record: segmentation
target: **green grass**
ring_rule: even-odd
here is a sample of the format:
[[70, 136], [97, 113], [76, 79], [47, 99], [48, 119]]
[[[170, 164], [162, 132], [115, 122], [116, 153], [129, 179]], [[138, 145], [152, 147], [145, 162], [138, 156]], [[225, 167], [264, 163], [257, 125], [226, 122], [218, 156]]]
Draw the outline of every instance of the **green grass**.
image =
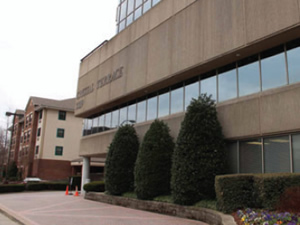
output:
[[137, 196], [135, 192], [125, 192], [127, 193], [123, 193], [122, 196], [123, 197], [131, 198], [136, 199], [137, 199]]
[[214, 210], [218, 211], [217, 210], [217, 200], [215, 199], [211, 200], [202, 200], [198, 202], [194, 205], [195, 207], [206, 208]]
[[155, 201], [164, 202], [169, 203], [173, 203], [173, 199], [171, 195], [165, 195], [163, 196], [158, 196], [153, 199]]

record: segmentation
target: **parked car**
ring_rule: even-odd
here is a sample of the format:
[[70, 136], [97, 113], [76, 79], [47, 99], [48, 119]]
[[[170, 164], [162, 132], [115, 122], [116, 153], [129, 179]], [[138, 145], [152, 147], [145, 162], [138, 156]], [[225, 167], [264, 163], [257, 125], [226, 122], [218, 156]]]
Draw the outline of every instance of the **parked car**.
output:
[[35, 177], [28, 177], [24, 179], [23, 182], [23, 183], [27, 184], [25, 183], [36, 183], [41, 182], [43, 181], [39, 178]]

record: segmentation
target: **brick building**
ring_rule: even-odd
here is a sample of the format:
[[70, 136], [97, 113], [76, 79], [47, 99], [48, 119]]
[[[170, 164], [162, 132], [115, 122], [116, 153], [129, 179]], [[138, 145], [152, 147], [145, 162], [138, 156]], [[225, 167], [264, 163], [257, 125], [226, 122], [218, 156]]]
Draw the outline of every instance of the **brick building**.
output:
[[[82, 119], [74, 117], [74, 107], [75, 99], [56, 100], [34, 97], [30, 97], [24, 112], [23, 110], [24, 117], [15, 116], [13, 120], [12, 138], [10, 154], [10, 162], [15, 161], [23, 178], [32, 176], [47, 180], [55, 180], [64, 179], [72, 174], [71, 160], [78, 158], [79, 146], [79, 140], [81, 135], [82, 123]], [[16, 114], [23, 113], [17, 109]]]

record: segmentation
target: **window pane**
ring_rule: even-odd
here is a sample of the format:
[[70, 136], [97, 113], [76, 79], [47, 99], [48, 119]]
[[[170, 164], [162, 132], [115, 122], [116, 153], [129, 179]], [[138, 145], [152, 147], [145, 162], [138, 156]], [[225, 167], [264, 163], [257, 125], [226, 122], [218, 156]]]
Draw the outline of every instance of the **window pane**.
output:
[[226, 162], [227, 162], [228, 173], [230, 174], [234, 174], [238, 173], [238, 155], [237, 142], [233, 142], [235, 143], [231, 143], [227, 144], [227, 158]]
[[115, 128], [119, 126], [119, 110], [116, 110], [112, 112], [112, 128]]
[[157, 4], [157, 3], [161, 1], [159, 0], [152, 0], [153, 2], [153, 6]]
[[144, 99], [144, 101], [137, 103], [137, 122], [141, 122], [145, 121], [146, 113], [146, 102]]
[[136, 104], [133, 104], [129, 106], [128, 109], [128, 120], [131, 120], [136, 122]]
[[190, 104], [192, 99], [195, 98], [193, 99], [198, 99], [199, 95], [199, 81], [196, 81], [196, 82], [189, 84], [185, 86], [185, 111]]
[[149, 0], [145, 2], [143, 8], [143, 13], [146, 13], [151, 7], [151, 0]]
[[[277, 87], [282, 86], [287, 84], [286, 76], [285, 57], [283, 52], [281, 53], [278, 54], [278, 48], [274, 49], [276, 50], [272, 50], [265, 53], [262, 53], [261, 68], [262, 74], [262, 90], [266, 90], [268, 89]], [[283, 47], [280, 49], [283, 51]]]
[[123, 20], [119, 25], [119, 32], [120, 32], [125, 28], [125, 24], [126, 20]]
[[158, 117], [161, 117], [169, 115], [170, 106], [169, 102], [170, 98], [170, 93], [168, 92], [164, 93], [159, 95], [159, 106]]
[[149, 98], [147, 101], [147, 121], [150, 120], [155, 120], [153, 119], [157, 118], [157, 96], [156, 96]]
[[300, 43], [300, 39], [296, 41], [298, 43], [294, 42], [290, 44], [293, 46], [289, 46], [288, 44], [288, 48], [290, 47], [294, 47], [294, 48], [287, 51], [288, 66], [289, 78], [289, 82], [292, 83], [300, 82]]
[[141, 7], [137, 9], [136, 9], [134, 13], [134, 20], [138, 19], [142, 14], [142, 7]]
[[121, 5], [121, 11], [120, 20], [123, 20], [126, 16], [127, 1], [128, 0], [125, 0]]
[[131, 14], [127, 17], [127, 22], [126, 26], [129, 26], [133, 21], [133, 13]]
[[262, 146], [261, 139], [252, 139], [254, 140], [242, 141], [240, 143], [239, 149], [240, 167], [240, 173], [262, 173]]
[[243, 96], [259, 92], [260, 90], [260, 82], [259, 65], [258, 58], [259, 57], [255, 56], [250, 58], [248, 58], [239, 62], [238, 63], [238, 72], [239, 80], [238, 78], [239, 86], [239, 96]]
[[183, 110], [183, 87], [181, 87], [174, 90], [171, 90], [171, 114], [177, 113], [178, 112], [182, 112]]
[[92, 133], [92, 119], [87, 119], [87, 123], [86, 134], [89, 135]]
[[134, 7], [134, 0], [128, 0], [128, 5], [127, 14], [129, 14], [133, 11]]
[[111, 112], [110, 112], [106, 114], [105, 117], [105, 130], [109, 130], [111, 127]]
[[122, 122], [124, 126], [126, 123], [125, 121], [127, 121], [127, 107], [124, 107], [120, 109], [120, 118], [119, 123], [121, 126]]
[[217, 93], [216, 90], [217, 90], [216, 87], [216, 76], [212, 76], [214, 77], [211, 77], [201, 80], [201, 93], [203, 94], [207, 93], [205, 94], [209, 95], [207, 96], [212, 95], [212, 99], [215, 100], [216, 100]]
[[93, 119], [92, 132], [93, 133], [97, 133], [98, 132], [99, 120], [98, 122], [99, 118], [97, 117]]
[[135, 8], [137, 8], [141, 5], [143, 0], [136, 0]]
[[220, 102], [234, 98], [238, 97], [237, 96], [237, 86], [236, 73], [236, 69], [233, 69], [228, 71], [222, 72], [218, 75], [218, 84], [219, 96], [218, 101]]
[[293, 135], [292, 138], [293, 157], [293, 162], [294, 172], [295, 172], [299, 173], [300, 171], [300, 134], [296, 135]]
[[281, 136], [283, 137], [278, 137], [268, 138], [264, 139], [264, 145], [265, 167], [265, 173], [287, 172], [290, 172], [290, 158], [289, 141], [289, 137], [287, 136]]
[[101, 115], [99, 118], [99, 130], [100, 132], [105, 131], [104, 122], [105, 122], [104, 119], [104, 115]]

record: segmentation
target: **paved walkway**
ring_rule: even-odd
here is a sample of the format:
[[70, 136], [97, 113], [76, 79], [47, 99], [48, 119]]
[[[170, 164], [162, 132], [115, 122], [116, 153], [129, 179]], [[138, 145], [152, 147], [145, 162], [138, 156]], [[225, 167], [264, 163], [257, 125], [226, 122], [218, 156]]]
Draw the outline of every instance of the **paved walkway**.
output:
[[0, 212], [0, 224], [3, 225], [20, 225], [20, 224], [16, 222], [12, 219], [8, 217], [3, 213]]
[[[65, 192], [22, 192], [24, 193], [0, 194], [0, 209], [19, 220], [26, 225], [136, 225], [134, 224], [143, 225], [204, 225], [206, 224], [198, 221], [190, 220], [153, 213], [126, 208], [92, 201], [86, 200], [81, 197], [69, 196], [65, 196]], [[16, 225], [11, 222], [6, 225]], [[1, 220], [0, 223], [2, 225]]]

